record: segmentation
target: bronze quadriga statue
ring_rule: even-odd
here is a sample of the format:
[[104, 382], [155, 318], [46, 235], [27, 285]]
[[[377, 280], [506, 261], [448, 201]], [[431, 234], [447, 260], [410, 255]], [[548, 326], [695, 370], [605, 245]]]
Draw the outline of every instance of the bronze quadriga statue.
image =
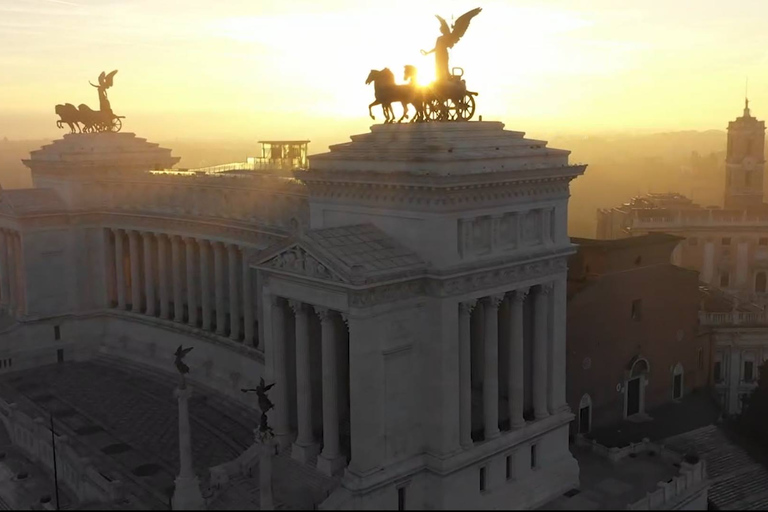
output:
[[72, 133], [114, 132], [120, 132], [123, 116], [118, 116], [113, 113], [106, 91], [113, 85], [113, 78], [117, 71], [117, 69], [107, 74], [103, 71], [98, 78], [99, 85], [90, 84], [97, 89], [99, 97], [99, 110], [95, 111], [85, 104], [81, 104], [77, 107], [70, 103], [56, 105], [55, 112], [60, 118], [56, 123], [58, 128], [63, 128], [64, 123], [68, 125]]
[[374, 83], [375, 101], [369, 105], [369, 115], [375, 119], [371, 108], [381, 104], [386, 123], [396, 122], [391, 103], [400, 103], [403, 108], [403, 114], [397, 121], [398, 123], [409, 118], [407, 105], [413, 105], [416, 112], [410, 122], [445, 121], [466, 121], [471, 119], [475, 112], [475, 97], [478, 93], [467, 90], [462, 68], [449, 68], [449, 51], [465, 33], [472, 18], [481, 12], [481, 8], [476, 8], [459, 17], [451, 29], [442, 17], [436, 15], [441, 25], [441, 35], [437, 38], [434, 49], [427, 51], [421, 50], [422, 55], [435, 54], [436, 81], [425, 87], [417, 86], [417, 71], [414, 66], [406, 65], [404, 69], [404, 80], [408, 83], [401, 85], [396, 84], [394, 74], [387, 68], [380, 70], [371, 70], [365, 85]]

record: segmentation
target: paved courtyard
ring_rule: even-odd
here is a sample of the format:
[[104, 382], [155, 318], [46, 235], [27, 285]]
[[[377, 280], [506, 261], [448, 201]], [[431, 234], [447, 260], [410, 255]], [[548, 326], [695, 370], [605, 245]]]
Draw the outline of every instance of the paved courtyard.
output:
[[[107, 459], [114, 475], [126, 482], [140, 503], [155, 509], [166, 508], [178, 470], [178, 424], [177, 403], [173, 393], [177, 380], [172, 374], [161, 374], [133, 367], [120, 367], [99, 360], [87, 362], [74, 362], [48, 366], [7, 375], [0, 379], [0, 396], [15, 401], [27, 399], [43, 410], [53, 413], [57, 430], [87, 443], [97, 460]], [[195, 388], [190, 405], [193, 458], [196, 471], [202, 478], [209, 468], [235, 458], [253, 442], [253, 429], [257, 422], [256, 412], [213, 392]]]

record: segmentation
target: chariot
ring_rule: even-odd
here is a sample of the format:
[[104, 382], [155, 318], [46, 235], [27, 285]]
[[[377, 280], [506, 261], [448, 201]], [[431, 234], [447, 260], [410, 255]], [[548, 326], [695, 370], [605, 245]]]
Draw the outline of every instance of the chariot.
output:
[[446, 80], [438, 81], [431, 84], [425, 90], [423, 99], [424, 103], [424, 115], [426, 121], [468, 121], [474, 116], [476, 106], [474, 97], [479, 93], [467, 90], [465, 81], [462, 77], [464, 72], [462, 68], [454, 67], [451, 71], [451, 76]]

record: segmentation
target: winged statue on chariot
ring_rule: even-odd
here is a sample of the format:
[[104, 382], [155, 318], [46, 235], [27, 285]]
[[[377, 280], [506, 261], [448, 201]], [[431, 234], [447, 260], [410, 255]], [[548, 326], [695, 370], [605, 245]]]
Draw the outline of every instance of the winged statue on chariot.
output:
[[[405, 65], [403, 79], [407, 84], [396, 84], [395, 75], [389, 68], [371, 70], [365, 85], [374, 84], [375, 101], [369, 105], [369, 116], [374, 119], [372, 108], [381, 104], [386, 123], [400, 122], [409, 118], [408, 111], [410, 104], [416, 111], [410, 122], [449, 121], [466, 121], [471, 119], [475, 112], [475, 97], [478, 93], [467, 90], [462, 68], [449, 66], [449, 52], [466, 32], [472, 19], [481, 12], [482, 8], [476, 8], [459, 17], [450, 27], [445, 19], [436, 15], [440, 23], [440, 34], [431, 50], [420, 50], [423, 56], [434, 54], [435, 60], [436, 81], [423, 88], [417, 84], [417, 71], [415, 66]], [[403, 114], [396, 122], [392, 103], [400, 103], [403, 108]]]
[[119, 132], [122, 126], [122, 120], [125, 116], [118, 116], [113, 113], [106, 90], [113, 86], [113, 82], [117, 69], [107, 74], [103, 71], [98, 78], [98, 85], [88, 82], [98, 90], [99, 104], [99, 110], [93, 110], [88, 105], [82, 104], [77, 107], [70, 103], [56, 105], [55, 112], [60, 118], [56, 122], [57, 128], [63, 128], [64, 124], [68, 125], [71, 133]]

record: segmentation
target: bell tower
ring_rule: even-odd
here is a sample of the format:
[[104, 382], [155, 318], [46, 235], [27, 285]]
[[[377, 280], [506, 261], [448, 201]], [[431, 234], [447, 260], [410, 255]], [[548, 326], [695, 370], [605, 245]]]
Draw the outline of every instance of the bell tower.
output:
[[726, 175], [724, 204], [725, 208], [745, 208], [762, 204], [764, 195], [763, 190], [765, 160], [764, 155], [765, 133], [765, 121], [759, 121], [751, 115], [749, 107], [749, 100], [745, 98], [745, 105], [743, 116], [729, 122], [727, 140]]

